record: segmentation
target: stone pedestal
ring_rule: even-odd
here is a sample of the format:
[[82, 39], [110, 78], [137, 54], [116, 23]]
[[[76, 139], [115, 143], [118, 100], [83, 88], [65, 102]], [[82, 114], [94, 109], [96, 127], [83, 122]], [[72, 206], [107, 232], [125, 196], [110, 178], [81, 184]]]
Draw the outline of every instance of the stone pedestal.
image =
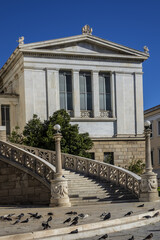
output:
[[139, 200], [142, 202], [153, 202], [158, 200], [159, 198], [157, 188], [158, 187], [157, 180], [157, 174], [156, 174], [152, 172], [148, 173], [146, 173], [142, 175], [141, 183], [140, 187], [141, 193], [140, 191], [140, 196]]
[[55, 176], [55, 179], [51, 181], [51, 195], [50, 206], [53, 207], [57, 207], [55, 206], [62, 207], [70, 207], [71, 205], [68, 195], [68, 185], [67, 181], [64, 177], [60, 176]]

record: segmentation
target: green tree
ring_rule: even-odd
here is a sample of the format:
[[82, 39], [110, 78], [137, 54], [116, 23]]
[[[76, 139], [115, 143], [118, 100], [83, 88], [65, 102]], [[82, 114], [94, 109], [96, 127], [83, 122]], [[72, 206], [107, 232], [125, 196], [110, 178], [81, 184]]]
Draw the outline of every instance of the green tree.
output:
[[128, 170], [133, 172], [139, 175], [140, 175], [144, 172], [145, 166], [145, 165], [142, 160], [139, 159], [137, 160], [133, 158], [128, 167]]
[[55, 124], [59, 124], [61, 127], [61, 133], [63, 137], [61, 141], [61, 146], [62, 152], [86, 157], [90, 157], [90, 153], [86, 151], [91, 149], [93, 145], [93, 143], [89, 136], [89, 134], [87, 133], [80, 134], [79, 132], [79, 128], [77, 124], [72, 125], [71, 123], [70, 125], [70, 117], [68, 113], [64, 110], [57, 110], [53, 115], [49, 117], [49, 120], [46, 120], [42, 123], [40, 119], [37, 115], [33, 115], [33, 119], [32, 119], [28, 122], [24, 128], [23, 135], [24, 135], [23, 142], [25, 144], [30, 146], [42, 148], [50, 150], [55, 150], [55, 146], [54, 137], [55, 132], [54, 128], [53, 128]]

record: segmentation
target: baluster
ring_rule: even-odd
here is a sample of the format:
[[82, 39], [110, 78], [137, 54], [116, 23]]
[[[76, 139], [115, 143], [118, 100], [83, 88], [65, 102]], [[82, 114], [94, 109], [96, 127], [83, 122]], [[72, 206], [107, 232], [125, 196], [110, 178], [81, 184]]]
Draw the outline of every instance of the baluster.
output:
[[52, 162], [51, 151], [48, 151], [49, 160], [48, 158], [49, 163], [54, 164]]
[[116, 172], [117, 170], [117, 173], [116, 176], [117, 174], [116, 179], [116, 185], [119, 185], [119, 170], [117, 168]]
[[110, 168], [111, 167], [107, 166], [107, 182], [110, 182]]
[[[65, 166], [65, 157], [62, 153], [61, 155], [62, 167], [64, 170]], [[52, 159], [52, 163], [53, 165], [53, 161]]]

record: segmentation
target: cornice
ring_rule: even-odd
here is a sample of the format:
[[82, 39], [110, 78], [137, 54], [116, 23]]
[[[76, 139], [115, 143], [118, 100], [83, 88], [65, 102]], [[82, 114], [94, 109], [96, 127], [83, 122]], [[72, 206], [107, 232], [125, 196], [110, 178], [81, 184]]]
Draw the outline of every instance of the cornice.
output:
[[62, 52], [47, 50], [33, 50], [29, 49], [27, 50], [21, 49], [21, 52], [23, 52], [24, 56], [26, 55], [35, 56], [53, 57], [55, 56], [72, 58], [87, 59], [123, 59], [136, 60], [142, 62], [145, 60], [147, 60], [148, 57], [136, 56], [120, 54], [104, 54], [98, 53], [100, 54], [89, 53], [71, 52]]
[[23, 53], [18, 50], [18, 47], [11, 56], [4, 65], [1, 69], [0, 72], [0, 77], [3, 78], [6, 76], [6, 75], [13, 67], [19, 60], [23, 55]]
[[149, 57], [149, 53], [144, 52], [136, 50], [132, 48], [127, 47], [123, 45], [112, 42], [101, 38], [93, 35], [81, 34], [83, 35], [78, 35], [64, 38], [56, 39], [45, 41], [37, 42], [28, 44], [24, 44], [19, 47], [22, 49], [33, 49], [46, 47], [55, 46], [76, 42], [84, 41], [84, 40], [95, 43], [98, 45], [102, 45], [100, 46], [111, 48], [116, 50], [125, 52], [131, 54], [137, 55], [138, 56]]

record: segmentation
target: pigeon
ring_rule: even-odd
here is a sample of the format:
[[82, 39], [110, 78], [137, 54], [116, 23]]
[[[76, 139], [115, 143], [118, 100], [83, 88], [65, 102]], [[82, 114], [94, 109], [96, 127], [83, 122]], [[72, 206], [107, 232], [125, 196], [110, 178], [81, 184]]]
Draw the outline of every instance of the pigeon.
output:
[[142, 240], [147, 240], [152, 239], [153, 235], [153, 233], [149, 234], [148, 236], [145, 236], [147, 237]]
[[145, 215], [147, 216], [144, 216], [142, 217], [148, 219], [152, 217], [149, 215]]
[[50, 216], [47, 221], [48, 222], [52, 220], [52, 216]]
[[14, 225], [20, 222], [20, 219], [18, 219], [11, 225]]
[[28, 223], [29, 219], [28, 218], [25, 220], [20, 222], [23, 223]]
[[49, 216], [53, 216], [53, 213], [51, 212], [48, 213]]
[[71, 226], [79, 224], [78, 223], [78, 219], [77, 221], [73, 221], [70, 225]]
[[15, 215], [15, 213], [13, 214], [8, 214], [7, 218], [8, 217], [13, 217], [11, 216]]
[[151, 208], [153, 209], [149, 209], [148, 211], [155, 211], [155, 208]]
[[18, 218], [19, 219], [20, 219], [25, 215], [22, 213], [16, 217]]
[[132, 234], [132, 237], [127, 240], [134, 240], [134, 236]]
[[50, 228], [52, 227], [47, 223], [49, 222], [42, 222], [43, 231], [44, 230]]
[[76, 217], [72, 220], [72, 222], [77, 221], [78, 221], [79, 217], [78, 216]]
[[36, 218], [38, 215], [38, 213], [32, 214], [34, 213], [27, 213], [31, 216], [30, 217]]
[[133, 212], [134, 211], [130, 211], [123, 216], [130, 216]]
[[78, 229], [74, 230], [69, 233], [72, 234], [78, 233]]
[[11, 221], [12, 221], [12, 218], [9, 217], [5, 217], [4, 220]]
[[42, 215], [38, 215], [34, 218], [38, 219], [42, 218]]
[[154, 218], [152, 217], [157, 217], [159, 214], [159, 212], [157, 212], [151, 217]]
[[104, 235], [97, 239], [99, 240], [103, 239], [107, 239], [108, 238], [108, 234], [104, 234]]
[[144, 207], [144, 204], [140, 205], [136, 207]]
[[107, 212], [105, 212], [101, 214], [100, 217], [103, 217], [107, 215]]
[[110, 219], [111, 217], [111, 213], [109, 213], [105, 215], [103, 219], [104, 220]]
[[66, 215], [77, 215], [77, 212], [69, 211], [71, 212], [67, 212]]
[[63, 224], [67, 223], [71, 221], [71, 218], [66, 219], [63, 223]]

